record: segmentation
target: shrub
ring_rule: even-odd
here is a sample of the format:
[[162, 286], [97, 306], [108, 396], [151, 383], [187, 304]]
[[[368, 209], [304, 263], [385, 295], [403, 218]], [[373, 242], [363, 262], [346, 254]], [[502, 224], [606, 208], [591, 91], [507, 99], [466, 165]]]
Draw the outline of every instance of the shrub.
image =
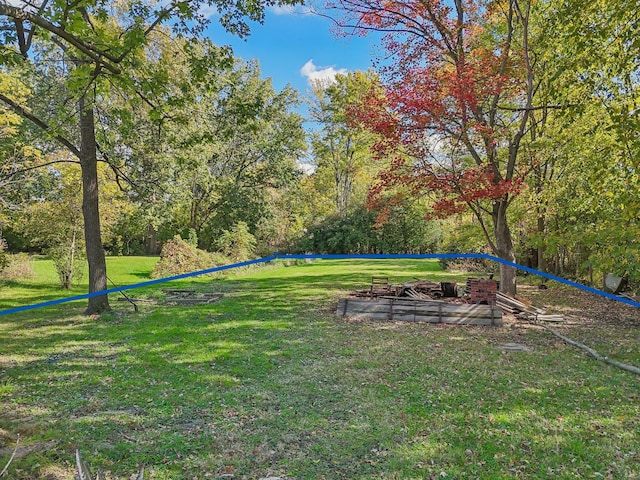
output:
[[256, 244], [256, 239], [249, 231], [247, 224], [244, 222], [237, 222], [230, 231], [224, 230], [218, 241], [218, 247], [223, 254], [235, 262], [245, 261], [251, 258], [255, 252]]
[[59, 278], [61, 288], [66, 289], [71, 289], [72, 282], [81, 280], [83, 275], [86, 258], [84, 251], [74, 240], [69, 245], [59, 244], [46, 250], [53, 262]]
[[33, 265], [32, 257], [25, 253], [18, 253], [18, 254], [7, 256], [9, 260], [8, 266], [2, 271], [2, 277], [7, 280], [20, 280], [35, 277], [35, 272]]
[[208, 269], [225, 262], [219, 255], [217, 256], [203, 250], [198, 249], [180, 237], [180, 235], [176, 235], [173, 239], [168, 241], [163, 247], [160, 256], [160, 260], [154, 268], [151, 274], [151, 278], [162, 278], [200, 270]]

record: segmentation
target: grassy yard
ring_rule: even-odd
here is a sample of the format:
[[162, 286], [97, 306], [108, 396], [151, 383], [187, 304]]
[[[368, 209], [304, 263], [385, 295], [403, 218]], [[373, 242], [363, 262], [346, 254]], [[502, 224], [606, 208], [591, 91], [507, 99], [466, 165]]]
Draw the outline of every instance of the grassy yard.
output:
[[[19, 434], [21, 448], [9, 468], [7, 479], [72, 479], [74, 448], [81, 449], [85, 462], [118, 478], [126, 478], [144, 464], [151, 479], [256, 479], [276, 476], [285, 479], [360, 479], [640, 478], [640, 378], [593, 360], [541, 330], [510, 321], [504, 328], [443, 326], [352, 321], [334, 316], [336, 300], [348, 290], [366, 285], [373, 275], [386, 275], [396, 282], [416, 277], [460, 281], [465, 277], [443, 273], [434, 261], [319, 261], [292, 266], [274, 265], [238, 275], [182, 281], [178, 285], [224, 292], [224, 299], [211, 305], [187, 307], [143, 303], [140, 314], [113, 298], [114, 311], [99, 318], [83, 317], [84, 301], [0, 317], [0, 470], [7, 463]], [[600, 343], [592, 346], [625, 362], [640, 364], [638, 326], [632, 320], [619, 327], [590, 320], [563, 329], [563, 333]], [[54, 288], [55, 278], [44, 276], [0, 287], [0, 309], [65, 296]], [[123, 259], [120, 269], [112, 264], [113, 279], [118, 285], [145, 281], [153, 259]], [[530, 352], [505, 352], [499, 347], [512, 341], [529, 346]], [[160, 286], [130, 295], [158, 297]], [[562, 288], [551, 286], [546, 301], [561, 296]]]

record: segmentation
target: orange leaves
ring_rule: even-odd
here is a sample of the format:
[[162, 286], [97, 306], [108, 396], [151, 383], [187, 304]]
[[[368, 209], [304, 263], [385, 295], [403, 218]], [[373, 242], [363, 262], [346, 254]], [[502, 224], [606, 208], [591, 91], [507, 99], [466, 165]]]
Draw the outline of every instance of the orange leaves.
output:
[[[514, 169], [504, 169], [503, 154], [498, 150], [509, 141], [508, 127], [514, 115], [500, 110], [498, 106], [523, 97], [524, 85], [516, 64], [513, 41], [495, 23], [498, 19], [491, 3], [484, 0], [462, 0], [458, 2], [443, 0], [336, 0], [356, 21], [357, 29], [385, 31], [384, 44], [388, 54], [384, 71], [388, 82], [387, 93], [373, 92], [360, 104], [351, 108], [348, 114], [354, 124], [379, 134], [374, 148], [380, 157], [395, 158], [388, 169], [380, 174], [369, 194], [369, 205], [383, 214], [389, 203], [399, 202], [401, 198], [431, 194], [435, 197], [434, 216], [445, 216], [460, 212], [468, 206], [481, 201], [498, 201], [520, 192], [522, 180], [511, 178]], [[442, 139], [443, 148], [429, 144], [431, 138]], [[416, 168], [422, 164], [432, 165], [426, 168]]]
[[507, 196], [519, 194], [523, 186], [522, 179], [508, 181], [495, 176], [491, 168], [484, 166], [453, 171], [430, 168], [413, 168], [402, 159], [395, 159], [389, 168], [378, 175], [377, 182], [371, 187], [368, 197], [368, 207], [378, 212], [378, 223], [384, 223], [392, 207], [402, 204], [406, 199], [429, 194], [435, 194], [436, 199], [428, 218], [445, 218], [465, 211], [469, 205], [483, 201], [504, 200]]
[[362, 96], [359, 102], [351, 104], [347, 107], [346, 112], [349, 127], [364, 128], [378, 135], [378, 139], [374, 145], [374, 150], [382, 152], [387, 150], [399, 142], [398, 118], [388, 101], [388, 97], [373, 86], [366, 94]]

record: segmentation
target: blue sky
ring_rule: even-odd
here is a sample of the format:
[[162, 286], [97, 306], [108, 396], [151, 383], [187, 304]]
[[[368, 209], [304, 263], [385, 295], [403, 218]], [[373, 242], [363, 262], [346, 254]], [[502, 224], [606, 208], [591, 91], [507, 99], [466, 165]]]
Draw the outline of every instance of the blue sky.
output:
[[[272, 78], [275, 90], [281, 91], [288, 83], [304, 95], [309, 88], [309, 78], [329, 77], [337, 72], [341, 73], [371, 68], [378, 43], [376, 37], [355, 37], [339, 38], [332, 30], [332, 22], [328, 19], [312, 13], [305, 13], [305, 9], [272, 9], [267, 10], [264, 24], [251, 24], [251, 36], [246, 39], [239, 39], [227, 33], [217, 24], [209, 28], [209, 36], [213, 42], [220, 45], [228, 44], [233, 47], [235, 55], [247, 60], [256, 58], [259, 62], [263, 76]], [[214, 16], [212, 23], [217, 22]]]

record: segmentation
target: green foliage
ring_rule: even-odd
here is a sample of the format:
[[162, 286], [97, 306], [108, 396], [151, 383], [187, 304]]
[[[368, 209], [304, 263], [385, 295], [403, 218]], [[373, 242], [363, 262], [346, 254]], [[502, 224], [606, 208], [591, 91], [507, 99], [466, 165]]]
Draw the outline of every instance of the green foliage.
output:
[[365, 72], [351, 72], [346, 75], [337, 75], [334, 82], [316, 82], [313, 86], [313, 96], [310, 102], [310, 110], [312, 119], [319, 124], [321, 130], [311, 133], [311, 145], [316, 169], [312, 179], [324, 197], [324, 201], [332, 205], [334, 214], [344, 215], [353, 207], [364, 202], [367, 190], [381, 163], [374, 153], [372, 148], [377, 137], [365, 129], [351, 122], [349, 114], [351, 109], [356, 108], [362, 103], [364, 98], [382, 90], [378, 76], [372, 71]]
[[299, 243], [296, 249], [300, 251], [310, 251], [320, 253], [417, 253], [432, 252], [437, 249], [440, 239], [440, 227], [438, 222], [427, 222], [424, 217], [424, 210], [417, 208], [398, 208], [393, 210], [392, 214], [384, 224], [380, 225], [376, 223], [377, 213], [361, 205], [348, 214], [331, 216], [309, 229], [305, 236]]
[[211, 268], [217, 265], [226, 263], [221, 258], [203, 250], [198, 249], [183, 239], [177, 234], [173, 239], [165, 243], [160, 254], [160, 259], [151, 273], [151, 278], [162, 278]]
[[[273, 243], [280, 234], [276, 219], [283, 217], [283, 196], [300, 180], [296, 161], [304, 154], [305, 146], [301, 117], [292, 110], [299, 103], [296, 92], [288, 87], [279, 92], [275, 91], [269, 79], [263, 79], [257, 63], [233, 59], [230, 65], [225, 64], [209, 69], [206, 78], [191, 82], [190, 60], [174, 42], [158, 41], [158, 49], [165, 64], [167, 88], [175, 88], [184, 94], [184, 101], [174, 105], [161, 121], [149, 121], [142, 113], [149, 107], [139, 102], [118, 107], [130, 117], [126, 130], [114, 125], [120, 137], [110, 141], [117, 149], [124, 143], [132, 153], [123, 166], [128, 176], [139, 188], [132, 189], [132, 197], [136, 203], [137, 216], [162, 238], [179, 233], [186, 238], [190, 229], [196, 233], [200, 247], [210, 250], [215, 249], [217, 240], [224, 230], [230, 230], [238, 221], [244, 221], [254, 235], [260, 230], [260, 243]], [[129, 217], [123, 215], [120, 220], [123, 227], [130, 223]], [[197, 49], [198, 45], [190, 44], [190, 48]]]
[[[444, 253], [491, 253], [481, 230], [481, 228], [476, 219], [468, 215], [461, 215], [445, 220], [442, 225], [444, 239], [441, 245], [441, 251]], [[485, 260], [461, 259], [440, 259], [439, 263], [443, 269], [450, 271], [477, 272], [492, 272], [498, 268], [493, 262]]]
[[628, 157], [628, 148], [609, 129], [612, 123], [607, 116], [605, 105], [592, 104], [584, 106], [579, 115], [548, 116], [546, 120], [546, 140], [526, 147], [541, 160], [529, 180], [529, 189], [525, 191], [521, 200], [514, 204], [514, 222], [518, 225], [522, 263], [527, 263], [533, 249], [540, 249], [544, 256], [547, 270], [601, 287], [601, 277], [607, 273], [629, 276], [634, 283], [639, 281], [636, 252], [639, 246], [638, 242], [640, 227], [636, 213], [639, 207], [640, 189], [637, 171]]
[[250, 259], [254, 254], [256, 246], [256, 242], [255, 238], [249, 231], [247, 224], [244, 222], [238, 222], [229, 230], [224, 230], [220, 236], [217, 243], [218, 249], [227, 257], [235, 262], [244, 261]]
[[186, 241], [188, 244], [195, 248], [199, 247], [198, 246], [198, 237], [196, 232], [195, 229], [191, 228], [192, 229], [189, 229], [188, 237]]
[[203, 128], [200, 115], [194, 118], [198, 120], [192, 123], [190, 134], [185, 140], [186, 148], [180, 161], [186, 168], [181, 173], [187, 183], [183, 188], [189, 195], [182, 200], [181, 211], [185, 213], [180, 222], [185, 222], [187, 211], [189, 225], [197, 231], [201, 245], [207, 248], [215, 249], [218, 237], [240, 222], [247, 223], [251, 232], [256, 232], [260, 224], [263, 232], [268, 231], [267, 224], [278, 218], [279, 200], [285, 191], [298, 181], [299, 175], [296, 162], [303, 155], [305, 147], [301, 116], [291, 111], [298, 103], [297, 94], [289, 87], [280, 92], [274, 91], [270, 80], [263, 80], [256, 62], [246, 63], [238, 60], [232, 70], [221, 76], [220, 88], [211, 93], [204, 105], [206, 124]]
[[61, 163], [56, 171], [51, 171], [53, 179], [53, 188], [46, 196], [23, 207], [21, 214], [26, 218], [19, 227], [24, 234], [30, 238], [33, 246], [41, 247], [46, 254], [50, 256], [56, 265], [60, 286], [65, 289], [69, 289], [76, 278], [83, 273], [83, 262], [87, 260], [84, 254], [84, 246], [81, 192], [77, 188], [81, 171], [77, 166]]
[[84, 252], [81, 248], [81, 243], [74, 239], [68, 244], [60, 244], [52, 246], [45, 250], [47, 254], [53, 261], [60, 283], [60, 287], [67, 290], [71, 288], [72, 284], [80, 281], [84, 271], [84, 267], [86, 260]]

